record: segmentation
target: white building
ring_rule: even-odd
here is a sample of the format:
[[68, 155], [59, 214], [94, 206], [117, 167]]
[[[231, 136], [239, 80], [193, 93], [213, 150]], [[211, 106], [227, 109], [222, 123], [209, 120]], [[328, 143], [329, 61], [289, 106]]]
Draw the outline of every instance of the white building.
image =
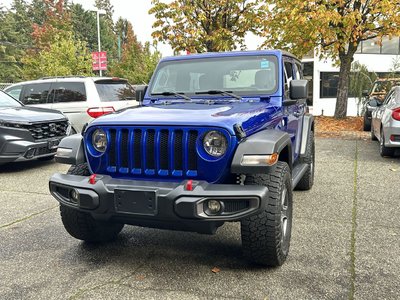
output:
[[[302, 60], [304, 65], [304, 74], [306, 78], [310, 80], [310, 96], [313, 115], [318, 115], [333, 116], [335, 109], [339, 68], [335, 66], [331, 59], [321, 60], [317, 57], [307, 57]], [[353, 60], [367, 66], [369, 72], [375, 72], [381, 78], [393, 68], [393, 62], [400, 57], [400, 39], [397, 37], [392, 39], [384, 38], [381, 45], [371, 40], [362, 42]], [[357, 103], [356, 98], [349, 97], [347, 113], [348, 116], [357, 116]]]

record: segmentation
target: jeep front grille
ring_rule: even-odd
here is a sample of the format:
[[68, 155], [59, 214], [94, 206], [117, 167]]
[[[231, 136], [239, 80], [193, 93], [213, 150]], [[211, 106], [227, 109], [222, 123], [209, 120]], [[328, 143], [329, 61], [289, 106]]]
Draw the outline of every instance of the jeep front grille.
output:
[[196, 145], [199, 134], [197, 130], [187, 129], [144, 128], [134, 128], [114, 129], [108, 129], [109, 135], [109, 144], [106, 156], [107, 166], [107, 171], [111, 173], [115, 173], [150, 176], [164, 176], [183, 177], [188, 176], [193, 177], [197, 176], [197, 154]]
[[68, 121], [56, 121], [58, 122], [53, 122], [39, 123], [28, 125], [24, 125], [25, 129], [29, 130], [29, 131], [34, 139], [37, 140], [49, 139], [57, 137], [61, 137], [66, 136], [68, 127]]

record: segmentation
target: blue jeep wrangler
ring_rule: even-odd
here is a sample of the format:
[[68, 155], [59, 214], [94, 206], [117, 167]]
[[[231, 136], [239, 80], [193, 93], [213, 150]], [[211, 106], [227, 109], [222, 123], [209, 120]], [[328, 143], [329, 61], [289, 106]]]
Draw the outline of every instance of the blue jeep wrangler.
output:
[[139, 87], [135, 93], [141, 106], [128, 108], [99, 118], [89, 124], [81, 135], [73, 135], [62, 140], [56, 155], [56, 161], [72, 165], [67, 174], [54, 174], [50, 180], [50, 193], [59, 201], [62, 221], [67, 231], [75, 238], [90, 242], [102, 242], [115, 239], [125, 224], [212, 234], [226, 222], [241, 222], [242, 249], [245, 257], [256, 263], [271, 266], [281, 265], [288, 255], [293, 215], [293, 189], [306, 190], [312, 188], [314, 175], [314, 118], [306, 112], [307, 81], [303, 80], [300, 62], [291, 54], [280, 51], [249, 51], [243, 52], [209, 53], [165, 58], [161, 60], [148, 86]]

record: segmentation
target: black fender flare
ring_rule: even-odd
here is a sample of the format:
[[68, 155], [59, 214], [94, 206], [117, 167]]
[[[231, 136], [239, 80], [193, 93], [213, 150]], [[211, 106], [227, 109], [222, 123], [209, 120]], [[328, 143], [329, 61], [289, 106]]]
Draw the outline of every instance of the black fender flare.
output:
[[62, 139], [58, 147], [55, 157], [56, 162], [64, 164], [77, 165], [81, 164], [86, 162], [82, 135], [80, 133], [68, 136]]
[[301, 145], [300, 150], [300, 157], [302, 157], [305, 155], [307, 146], [308, 138], [311, 131], [314, 131], [314, 116], [310, 114], [305, 114], [303, 118], [302, 135]]
[[279, 154], [287, 147], [288, 151], [286, 159], [291, 169], [292, 166], [292, 146], [289, 134], [286, 132], [273, 129], [266, 129], [250, 136], [242, 140], [239, 144], [234, 155], [231, 166], [231, 173], [240, 174], [259, 174], [268, 172], [271, 168], [271, 166], [245, 166], [241, 165], [243, 155], [267, 155], [275, 153]]

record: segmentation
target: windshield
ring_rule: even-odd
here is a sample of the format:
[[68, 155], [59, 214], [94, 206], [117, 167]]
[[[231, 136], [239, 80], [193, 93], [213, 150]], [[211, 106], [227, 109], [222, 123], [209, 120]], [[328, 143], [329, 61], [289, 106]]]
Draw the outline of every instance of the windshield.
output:
[[19, 102], [10, 96], [5, 93], [6, 92], [1, 91], [0, 94], [0, 107], [18, 107], [22, 106]]
[[133, 88], [130, 84], [125, 81], [105, 80], [100, 80], [95, 82], [96, 86], [101, 102], [131, 100], [135, 99], [135, 93]]
[[150, 87], [150, 94], [161, 94], [168, 91], [173, 92], [182, 93], [186, 95], [200, 97], [198, 92], [217, 91], [228, 91], [238, 95], [244, 95], [271, 94], [275, 92], [277, 88], [278, 78], [278, 62], [276, 57], [271, 55], [264, 55], [262, 56], [247, 56], [225, 57], [208, 58], [168, 61], [160, 63], [151, 86]]
[[376, 81], [372, 89], [372, 93], [383, 93], [385, 94], [390, 91], [390, 90], [393, 86], [398, 85], [400, 84], [400, 80], [398, 81]]

